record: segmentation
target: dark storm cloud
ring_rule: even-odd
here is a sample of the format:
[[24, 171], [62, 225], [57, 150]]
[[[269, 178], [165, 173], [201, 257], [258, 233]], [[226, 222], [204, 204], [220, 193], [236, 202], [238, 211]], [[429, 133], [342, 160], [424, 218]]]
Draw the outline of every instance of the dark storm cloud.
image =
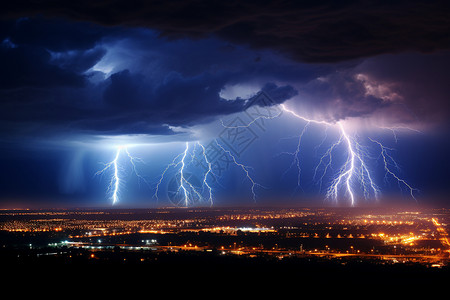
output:
[[450, 3], [446, 1], [336, 1], [329, 0], [317, 1], [155, 1], [93, 1], [83, 0], [74, 2], [66, 1], [11, 1], [3, 7], [1, 17], [5, 19], [40, 14], [51, 17], [56, 16], [108, 25], [140, 26], [158, 30], [165, 35], [175, 37], [203, 37], [214, 34], [234, 43], [246, 44], [256, 48], [266, 48], [287, 53], [298, 60], [313, 62], [333, 62], [385, 53], [394, 53], [407, 50], [415, 50], [429, 52], [450, 47]]
[[[111, 28], [105, 29], [95, 25], [37, 18], [5, 22], [2, 27], [0, 51], [0, 60], [5, 67], [0, 70], [1, 130], [3, 138], [42, 137], [84, 134], [89, 135], [104, 134], [108, 135], [137, 134], [173, 135], [170, 125], [184, 127], [211, 121], [219, 116], [243, 111], [246, 107], [244, 99], [222, 99], [219, 94], [225, 85], [250, 79], [258, 81], [263, 90], [274, 98], [277, 103], [283, 102], [297, 93], [290, 85], [269, 83], [274, 79], [269, 66], [274, 62], [255, 62], [255, 53], [224, 44], [216, 40], [208, 40], [199, 43], [189, 40], [165, 41], [148, 30]], [[46, 37], [46, 31], [56, 33], [53, 37]]]
[[132, 107], [141, 106], [140, 104], [144, 102], [144, 99], [141, 98], [139, 89], [143, 86], [144, 78], [139, 74], [131, 74], [129, 70], [128, 69], [112, 74], [109, 78], [110, 82], [104, 93], [104, 98], [106, 102], [112, 106], [117, 107], [121, 109], [126, 109]]
[[[391, 64], [401, 69], [395, 58], [353, 59], [384, 53], [394, 53], [406, 50], [432, 51], [449, 48], [449, 5], [443, 2], [395, 1], [373, 3], [369, 1], [256, 2], [125, 1], [106, 2], [19, 1], [8, 3], [1, 13], [0, 39], [0, 60], [4, 68], [0, 69], [1, 131], [12, 136], [48, 134], [55, 132], [99, 134], [173, 134], [169, 126], [188, 126], [210, 121], [220, 116], [241, 111], [246, 108], [244, 99], [222, 99], [220, 94], [226, 86], [252, 84], [269, 94], [277, 104], [293, 97], [302, 112], [335, 121], [351, 117], [367, 117], [379, 112], [410, 123], [412, 116], [447, 116], [439, 106], [446, 101], [442, 87], [449, 68], [438, 66], [439, 80], [431, 80], [425, 76], [410, 76], [420, 68], [428, 71], [422, 74], [432, 74], [434, 69], [412, 59], [402, 62], [408, 71], [399, 73], [397, 78], [389, 73]], [[421, 79], [428, 83], [434, 94], [427, 94], [422, 88]], [[297, 62], [292, 61], [269, 50], [278, 50], [295, 58]], [[410, 115], [401, 113], [410, 103]], [[134, 28], [130, 26], [143, 26], [157, 31]], [[317, 62], [321, 64], [306, 64], [298, 61]], [[252, 51], [241, 45], [248, 45], [256, 50]], [[35, 14], [41, 17], [27, 19]], [[348, 59], [354, 61], [336, 63]]]
[[0, 47], [0, 63], [2, 67], [0, 71], [0, 88], [8, 89], [9, 88], [27, 87], [73, 86], [83, 86], [84, 78], [71, 70], [66, 70], [50, 63], [51, 55], [44, 48], [29, 46], [22, 46], [17, 48], [7, 47]]
[[93, 27], [87, 24], [79, 23], [71, 23], [55, 20], [49, 21], [41, 18], [32, 20], [25, 18], [15, 21], [0, 22], [0, 38], [2, 42], [0, 46], [0, 88], [7, 89], [26, 87], [41, 87], [84, 86], [86, 77], [82, 72], [90, 68], [101, 58], [104, 53], [103, 49], [93, 49], [95, 45], [103, 36], [105, 30]]
[[[110, 75], [109, 84], [104, 91], [104, 99], [110, 106], [112, 110], [116, 110], [133, 115], [133, 119], [152, 124], [167, 124], [175, 126], [189, 126], [214, 120], [218, 116], [240, 112], [247, 108], [245, 99], [226, 100], [220, 97], [220, 91], [229, 80], [234, 77], [233, 74], [214, 75], [207, 73], [187, 78], [176, 72], [169, 73], [165, 78], [162, 84], [153, 86], [139, 74], [131, 74], [129, 69]], [[289, 85], [279, 86], [273, 83], [268, 83], [260, 89], [272, 97], [275, 103], [281, 103], [297, 94], [296, 90]]]
[[12, 43], [23, 45], [32, 45], [36, 47], [42, 47], [54, 52], [60, 52], [78, 50], [85, 50], [93, 48], [98, 41], [108, 32], [112, 30], [105, 29], [99, 26], [93, 26], [87, 23], [79, 22], [67, 22], [60, 19], [53, 19], [35, 18], [31, 20], [28, 18], [22, 18], [4, 25], [8, 29], [2, 34], [9, 36]]

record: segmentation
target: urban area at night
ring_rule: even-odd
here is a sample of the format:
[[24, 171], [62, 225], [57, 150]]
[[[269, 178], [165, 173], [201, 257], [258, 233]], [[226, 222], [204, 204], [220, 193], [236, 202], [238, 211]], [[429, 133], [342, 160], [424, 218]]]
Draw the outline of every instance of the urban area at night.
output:
[[14, 261], [18, 264], [26, 262], [38, 263], [59, 261], [70, 265], [76, 262], [95, 263], [110, 261], [120, 264], [138, 264], [149, 265], [156, 264], [159, 257], [169, 254], [175, 255], [179, 253], [194, 255], [200, 253], [220, 258], [241, 256], [251, 261], [260, 259], [278, 261], [297, 259], [318, 259], [343, 265], [368, 262], [379, 265], [419, 265], [426, 268], [448, 269], [450, 243], [446, 227], [450, 220], [450, 209], [416, 209], [408, 210], [371, 208], [220, 208], [195, 208], [189, 209], [161, 208], [157, 209], [135, 209], [11, 210], [0, 210], [1, 260]]

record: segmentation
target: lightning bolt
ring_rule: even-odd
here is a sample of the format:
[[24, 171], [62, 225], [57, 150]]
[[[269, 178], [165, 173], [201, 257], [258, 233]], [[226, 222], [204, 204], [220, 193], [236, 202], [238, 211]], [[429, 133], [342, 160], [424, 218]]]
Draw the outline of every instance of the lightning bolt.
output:
[[183, 196], [183, 201], [186, 207], [188, 206], [189, 202], [189, 195], [188, 191], [186, 187], [186, 180], [184, 175], [185, 173], [186, 161], [185, 163], [186, 158], [189, 148], [189, 144], [187, 141], [185, 144], [185, 150], [176, 156], [170, 164], [168, 164], [164, 171], [163, 171], [157, 184], [155, 191], [154, 196], [158, 201], [158, 196], [159, 188], [163, 180], [165, 175], [170, 168], [176, 168], [180, 166], [178, 173], [180, 176], [180, 181], [178, 191], [182, 190], [181, 191]]
[[157, 200], [159, 200], [158, 195], [160, 185], [161, 185], [165, 175], [170, 168], [172, 167], [176, 168], [180, 163], [181, 165], [181, 161], [177, 162], [178, 159], [183, 156], [184, 152], [182, 152], [175, 157], [171, 163], [167, 165], [163, 172], [162, 172], [159, 180], [156, 185], [154, 196]]
[[380, 142], [371, 138], [368, 139], [377, 144], [380, 148], [380, 156], [382, 159], [385, 172], [385, 178], [386, 182], [389, 175], [394, 178], [397, 182], [399, 186], [400, 189], [402, 184], [404, 186], [409, 190], [410, 195], [413, 199], [417, 201], [417, 200], [414, 195], [414, 192], [418, 192], [418, 189], [414, 188], [408, 183], [403, 179], [401, 178], [392, 171], [390, 165], [392, 165], [398, 170], [400, 169], [398, 165], [392, 157], [388, 152], [389, 151], [393, 151], [393, 149], [391, 148], [386, 147]]
[[185, 161], [189, 148], [189, 144], [190, 143], [186, 142], [186, 147], [184, 152], [183, 153], [181, 161], [180, 178], [180, 189], [183, 191], [184, 197], [185, 206], [187, 207], [189, 202], [189, 195], [188, 191], [185, 186], [185, 183], [189, 183], [185, 178], [184, 173], [185, 175], [185, 165], [186, 167]]
[[355, 181], [360, 183], [363, 190], [364, 196], [367, 200], [373, 192], [374, 197], [378, 198], [380, 191], [378, 187], [375, 183], [366, 161], [370, 156], [364, 147], [357, 141], [355, 137], [351, 137], [345, 130], [344, 126], [339, 121], [338, 125], [341, 132], [341, 136], [337, 144], [332, 145], [330, 152], [331, 153], [335, 147], [338, 144], [344, 142], [345, 144], [347, 154], [347, 158], [333, 181], [327, 191], [327, 198], [330, 198], [337, 202], [340, 188], [344, 188], [346, 194], [350, 200], [351, 207], [355, 205], [356, 195], [353, 185]]
[[[208, 202], [212, 207], [213, 203], [213, 189], [211, 185], [208, 181], [211, 176], [215, 175], [212, 169], [212, 165], [207, 156], [205, 146], [199, 142], [195, 142], [194, 147], [190, 152], [189, 142], [186, 142], [184, 151], [177, 155], [166, 167], [163, 171], [156, 185], [154, 196], [157, 200], [160, 187], [164, 179], [167, 172], [172, 168], [177, 169], [176, 176], [179, 176], [180, 180], [177, 180], [178, 187], [177, 192], [181, 194], [183, 198], [183, 206], [187, 207], [193, 205], [196, 200], [203, 202]], [[191, 179], [186, 176], [187, 168], [194, 162], [195, 156], [198, 152], [196, 146], [198, 145], [202, 149], [200, 154], [204, 160], [207, 166], [207, 170], [203, 173], [202, 187], [206, 187], [207, 193], [206, 198], [204, 195], [204, 191], [199, 189]], [[186, 158], [191, 157], [190, 161]]]
[[284, 104], [280, 104], [280, 106], [282, 109], [284, 111], [289, 113], [295, 117], [302, 120], [307, 122], [310, 123], [320, 124], [328, 126], [333, 126], [334, 124], [324, 121], [320, 121], [312, 119], [309, 119], [300, 115], [299, 115], [295, 112], [287, 108]]
[[296, 166], [297, 170], [297, 185], [298, 189], [300, 187], [301, 177], [301, 166], [299, 154], [300, 154], [301, 146], [303, 137], [308, 128], [308, 127], [311, 123], [312, 122], [307, 122], [303, 129], [298, 137], [298, 141], [297, 146], [294, 152], [283, 152], [280, 154], [286, 154], [292, 156], [293, 158], [292, 162], [289, 168], [284, 172], [283, 177], [295, 166]]
[[[351, 136], [346, 130], [342, 122], [332, 123], [306, 118], [289, 109], [283, 103], [279, 106], [286, 112], [306, 123], [298, 137], [297, 149], [293, 152], [282, 152], [293, 156], [293, 160], [290, 167], [285, 173], [290, 170], [293, 166], [297, 166], [298, 172], [297, 188], [300, 186], [300, 176], [301, 172], [299, 155], [301, 147], [302, 139], [309, 125], [313, 123], [324, 126], [325, 130], [325, 137], [321, 142], [320, 147], [327, 137], [326, 131], [331, 127], [338, 129], [340, 134], [338, 139], [328, 147], [324, 154], [320, 157], [319, 161], [314, 170], [313, 178], [319, 182], [320, 191], [326, 176], [336, 163], [333, 159], [334, 154], [338, 148], [345, 148], [346, 158], [335, 173], [326, 192], [326, 199], [332, 200], [337, 203], [342, 194], [349, 200], [351, 207], [356, 204], [357, 198], [358, 184], [366, 200], [373, 196], [376, 200], [382, 192], [375, 181], [374, 171], [370, 167], [370, 161], [374, 159], [370, 153], [369, 148], [360, 143], [357, 135]], [[403, 186], [408, 189], [412, 198], [415, 199], [414, 194], [417, 190], [394, 172], [391, 167], [392, 165], [399, 171], [399, 166], [388, 152], [394, 149], [386, 147], [380, 142], [369, 138], [370, 141], [377, 144], [380, 148], [380, 152], [379, 156], [382, 158], [385, 172], [385, 180], [387, 181], [389, 176], [393, 178], [398, 182], [399, 186]], [[404, 127], [387, 128], [383, 127], [392, 131], [395, 141], [399, 141], [395, 131], [400, 129], [415, 130]]]
[[122, 152], [125, 152], [129, 161], [132, 166], [133, 173], [141, 180], [148, 184], [148, 183], [145, 179], [137, 170], [136, 164], [137, 162], [144, 163], [142, 159], [132, 156], [128, 150], [128, 146], [119, 146], [116, 151], [116, 153], [113, 160], [107, 163], [104, 163], [104, 168], [95, 173], [96, 176], [100, 176], [104, 175], [107, 171], [112, 169], [112, 173], [110, 181], [107, 189], [107, 193], [111, 193], [112, 205], [116, 204], [119, 200], [120, 188], [123, 183], [122, 174], [124, 168], [119, 164], [120, 157]]
[[[324, 166], [322, 173], [318, 182], [319, 182], [319, 191], [323, 190], [322, 189], [323, 181], [328, 171], [332, 166], [333, 161], [332, 156], [333, 152], [337, 146], [338, 147], [341, 144], [343, 136], [341, 135], [337, 142], [333, 143], [327, 150], [320, 158], [319, 162], [316, 166], [314, 172], [313, 179], [316, 180], [319, 168], [321, 165], [325, 165]], [[322, 144], [325, 142], [323, 141], [320, 143]]]
[[208, 167], [207, 173], [206, 171], [203, 178], [203, 185], [207, 187], [209, 196], [208, 200], [209, 200], [211, 207], [213, 204], [213, 199], [212, 188], [208, 182], [208, 176], [214, 175], [213, 171], [212, 170], [212, 165], [210, 161], [208, 159], [206, 154], [206, 150], [204, 146], [201, 143], [197, 142], [197, 143], [202, 149], [202, 154], [206, 163]]
[[[301, 116], [292, 110], [288, 109], [284, 104], [280, 104], [281, 109], [288, 113], [301, 120], [306, 122], [306, 123], [298, 137], [298, 140], [296, 148], [294, 152], [283, 152], [280, 154], [286, 154], [292, 156], [293, 158], [292, 162], [289, 168], [284, 172], [283, 177], [296, 165], [297, 171], [297, 188], [301, 188], [301, 164], [299, 155], [300, 153], [302, 142], [303, 137], [309, 127], [312, 123], [325, 126], [325, 130], [327, 130], [329, 126], [333, 126], [333, 124], [323, 121], [319, 121]], [[325, 171], [321, 178], [322, 182], [325, 174]], [[330, 157], [330, 165], [331, 163], [331, 155]], [[321, 144], [325, 141], [322, 140]], [[316, 168], [316, 174], [318, 169]], [[322, 163], [322, 158], [321, 161]]]
[[233, 154], [228, 150], [223, 147], [216, 139], [215, 142], [219, 148], [229, 156], [233, 161], [235, 165], [241, 169], [244, 173], [247, 179], [250, 181], [251, 185], [251, 191], [253, 196], [253, 200], [256, 201], [256, 193], [255, 188], [259, 186], [260, 187], [265, 188], [254, 180], [250, 174], [249, 170], [252, 168], [250, 167], [242, 164], [238, 162]]
[[416, 129], [410, 127], [404, 126], [394, 126], [392, 127], [378, 127], [381, 129], [388, 130], [392, 132], [395, 142], [398, 143], [398, 136], [397, 132], [402, 131], [408, 131], [418, 133], [422, 133], [422, 132]]

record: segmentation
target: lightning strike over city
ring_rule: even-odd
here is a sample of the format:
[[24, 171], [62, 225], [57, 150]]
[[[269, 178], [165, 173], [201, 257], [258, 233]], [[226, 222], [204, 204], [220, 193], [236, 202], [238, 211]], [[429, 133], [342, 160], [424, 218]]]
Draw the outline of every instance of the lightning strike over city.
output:
[[[288, 169], [283, 173], [283, 176], [294, 167], [297, 169], [297, 188], [301, 187], [301, 165], [300, 152], [302, 148], [302, 140], [310, 125], [315, 124], [322, 126], [325, 132], [325, 138], [321, 141], [320, 146], [325, 142], [327, 135], [327, 131], [330, 127], [337, 128], [340, 133], [338, 139], [329, 146], [325, 152], [320, 158], [318, 163], [314, 169], [313, 179], [318, 180], [321, 191], [324, 179], [328, 172], [337, 168], [333, 166], [333, 154], [342, 143], [346, 158], [337, 169], [326, 191], [326, 199], [331, 200], [336, 204], [340, 200], [348, 200], [351, 206], [356, 205], [357, 198], [364, 198], [365, 200], [378, 199], [381, 193], [381, 189], [375, 182], [374, 176], [370, 161], [375, 159], [371, 154], [370, 147], [362, 145], [358, 140], [357, 133], [353, 136], [347, 133], [344, 125], [345, 121], [341, 121], [334, 123], [319, 120], [309, 119], [300, 115], [292, 110], [281, 104], [281, 109], [285, 112], [304, 122], [300, 133], [297, 137], [297, 143], [294, 152], [283, 152], [280, 154], [292, 156], [292, 162]], [[380, 142], [368, 137], [366, 138], [379, 146], [380, 150], [379, 155], [382, 159], [385, 172], [385, 183], [389, 182], [388, 175], [394, 179], [398, 184], [401, 189], [401, 185], [407, 188], [412, 199], [416, 200], [414, 195], [418, 190], [399, 177], [390, 169], [393, 165], [398, 172], [400, 169], [394, 158], [386, 151], [392, 151], [393, 149], [386, 147]], [[239, 126], [239, 128], [247, 128], [258, 119], [256, 119], [245, 125]], [[396, 143], [398, 142], [397, 133], [392, 129]], [[357, 192], [357, 185], [362, 193], [360, 197]], [[225, 126], [222, 121], [222, 125], [227, 128], [238, 128]]]
[[[419, 1], [216, 1], [194, 0], [152, 1], [89, 1], [10, 0], [0, 12], [0, 266], [13, 279], [59, 267], [43, 278], [54, 278], [62, 265], [69, 275], [80, 265], [82, 285], [89, 281], [85, 273], [112, 275], [111, 281], [126, 285], [121, 277], [144, 273], [173, 283], [209, 287], [209, 279], [222, 284], [239, 282], [237, 276], [272, 282], [280, 291], [290, 286], [285, 281], [328, 277], [354, 284], [363, 279], [376, 285], [391, 275], [390, 284], [409, 278], [408, 285], [434, 287], [434, 279], [447, 278], [450, 265], [450, 137], [450, 2], [441, 0]], [[273, 274], [289, 274], [278, 287]]]
[[119, 191], [124, 187], [125, 183], [124, 177], [126, 176], [125, 169], [121, 162], [121, 156], [125, 156], [125, 153], [128, 161], [131, 165], [132, 173], [144, 182], [148, 184], [147, 180], [138, 172], [137, 168], [136, 163], [144, 163], [142, 159], [132, 156], [129, 151], [127, 146], [118, 146], [113, 160], [108, 163], [104, 163], [104, 168], [96, 172], [95, 175], [104, 177], [105, 173], [110, 173], [110, 179], [109, 184], [107, 189], [107, 193], [111, 195], [110, 198], [112, 201], [112, 205], [116, 204], [119, 200], [121, 192]]
[[[171, 192], [171, 200], [174, 205], [187, 207], [193, 205], [199, 205], [203, 203], [208, 203], [211, 207], [213, 204], [213, 189], [209, 182], [211, 180], [215, 178], [212, 166], [207, 157], [204, 145], [199, 142], [193, 143], [193, 149], [190, 149], [190, 143], [186, 141], [184, 151], [175, 157], [170, 164], [168, 164], [161, 174], [155, 189], [154, 198], [158, 199], [159, 188], [162, 183], [167, 172], [171, 169], [176, 169], [175, 175], [173, 178], [176, 184], [174, 188]], [[188, 167], [194, 163], [201, 164], [205, 164], [206, 168], [203, 172], [201, 186], [199, 186], [198, 182], [194, 182], [197, 178], [194, 174], [187, 171]], [[197, 145], [201, 150], [197, 150]], [[200, 163], [197, 159], [202, 160]]]

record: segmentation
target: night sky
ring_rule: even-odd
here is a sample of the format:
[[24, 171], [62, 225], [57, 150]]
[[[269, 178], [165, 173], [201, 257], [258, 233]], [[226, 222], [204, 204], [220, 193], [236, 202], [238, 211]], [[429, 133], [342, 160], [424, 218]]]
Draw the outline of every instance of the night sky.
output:
[[446, 1], [73, 1], [50, 1], [12, 1], [2, 7], [0, 19], [0, 207], [56, 207], [79, 206], [126, 207], [268, 205], [417, 205], [449, 206], [450, 137], [450, 3]]

